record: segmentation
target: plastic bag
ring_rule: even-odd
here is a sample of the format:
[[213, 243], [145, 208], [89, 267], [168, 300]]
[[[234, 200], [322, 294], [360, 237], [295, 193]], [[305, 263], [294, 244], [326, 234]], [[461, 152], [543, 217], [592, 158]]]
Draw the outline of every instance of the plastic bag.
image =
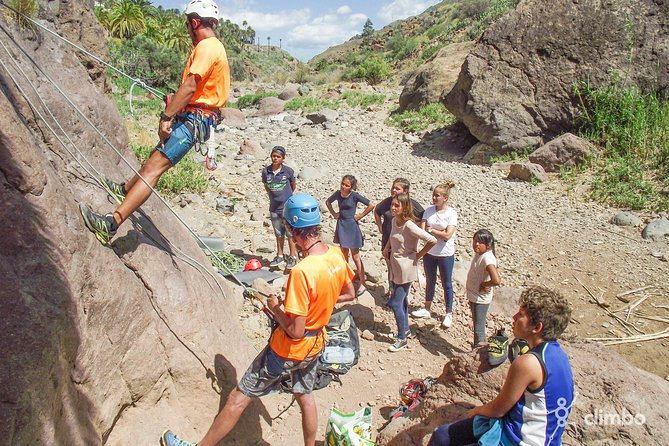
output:
[[326, 446], [373, 446], [374, 442], [371, 441], [372, 435], [372, 409], [368, 406], [356, 412], [348, 414], [341, 412], [334, 408], [331, 409], [325, 436], [326, 438]]

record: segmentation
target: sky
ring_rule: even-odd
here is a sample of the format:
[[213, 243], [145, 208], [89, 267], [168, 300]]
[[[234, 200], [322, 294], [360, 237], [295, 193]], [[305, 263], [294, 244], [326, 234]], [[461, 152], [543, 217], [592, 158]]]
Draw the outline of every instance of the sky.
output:
[[[297, 58], [305, 62], [331, 46], [340, 44], [361, 33], [364, 24], [369, 17], [375, 29], [380, 29], [391, 22], [419, 14], [429, 7], [440, 2], [440, 0], [377, 0], [355, 1], [259, 0], [216, 0], [223, 19], [227, 19], [241, 26], [244, 19], [255, 30], [261, 44], [267, 44], [267, 37], [270, 37], [270, 44], [278, 46], [281, 38], [281, 47]], [[151, 0], [154, 5], [183, 10], [188, 0]]]

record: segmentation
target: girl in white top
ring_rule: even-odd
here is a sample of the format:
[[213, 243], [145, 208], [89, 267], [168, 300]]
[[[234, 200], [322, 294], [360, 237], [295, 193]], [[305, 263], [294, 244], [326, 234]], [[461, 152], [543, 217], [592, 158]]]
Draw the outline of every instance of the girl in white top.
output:
[[472, 260], [470, 268], [467, 276], [466, 291], [474, 323], [474, 348], [484, 345], [486, 338], [485, 331], [487, 312], [493, 296], [492, 287], [501, 283], [497, 268], [497, 260], [495, 256], [495, 241], [492, 233], [486, 229], [481, 229], [474, 233], [472, 245], [475, 254]]
[[[409, 196], [405, 193], [399, 193], [391, 200], [391, 212], [393, 216], [390, 237], [383, 250], [383, 255], [388, 261], [390, 267], [391, 283], [392, 292], [387, 304], [393, 310], [398, 328], [398, 334], [396, 342], [389, 347], [389, 351], [395, 352], [407, 346], [407, 336], [409, 331], [408, 322], [408, 295], [412, 282], [416, 280], [418, 276], [417, 268], [418, 260], [424, 256], [437, 242], [436, 238], [420, 228], [415, 222], [412, 206]], [[418, 243], [420, 239], [426, 244], [418, 251]]]
[[416, 310], [411, 313], [413, 317], [422, 318], [431, 316], [430, 311], [435, 292], [438, 268], [446, 305], [446, 314], [442, 324], [446, 329], [452, 326], [453, 291], [452, 276], [453, 272], [457, 221], [457, 212], [448, 203], [450, 192], [455, 185], [451, 180], [437, 186], [433, 189], [432, 198], [433, 205], [425, 210], [420, 227], [437, 238], [437, 244], [424, 256], [423, 263], [426, 281], [425, 307]]

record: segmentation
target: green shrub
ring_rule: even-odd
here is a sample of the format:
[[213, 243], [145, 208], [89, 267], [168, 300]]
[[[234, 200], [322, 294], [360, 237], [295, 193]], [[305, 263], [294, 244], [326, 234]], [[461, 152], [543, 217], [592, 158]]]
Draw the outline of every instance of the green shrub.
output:
[[310, 76], [310, 72], [309, 68], [306, 64], [300, 63], [297, 69], [295, 70], [294, 75], [294, 82], [301, 84], [305, 83], [309, 80]]
[[390, 65], [378, 55], [375, 55], [367, 58], [346, 76], [350, 79], [363, 79], [371, 85], [377, 84], [389, 77], [391, 70]]
[[183, 61], [178, 51], [156, 43], [147, 37], [139, 35], [129, 39], [111, 39], [109, 43], [111, 64], [131, 76], [142, 80], [155, 87], [179, 86], [181, 82], [181, 76], [183, 69]]
[[[187, 154], [181, 161], [162, 175], [156, 187], [159, 192], [168, 195], [172, 195], [185, 192], [201, 193], [207, 190], [207, 179], [204, 174], [202, 166], [198, 165], [193, 159], [191, 154]], [[142, 164], [149, 156], [154, 147], [147, 146], [131, 145], [131, 148]]]
[[402, 35], [398, 33], [394, 36], [390, 38], [386, 46], [387, 50], [389, 50], [391, 54], [391, 58], [394, 60], [401, 60], [405, 58], [415, 51], [418, 46], [419, 42], [417, 38], [407, 38]]
[[347, 91], [342, 94], [341, 99], [345, 101], [350, 108], [359, 107], [364, 108], [373, 105], [379, 105], [385, 103], [385, 96], [382, 94], [368, 94], [356, 91]]
[[483, 15], [487, 12], [491, 5], [491, 0], [467, 0], [469, 1], [464, 1], [458, 4], [455, 13], [456, 18], [460, 18], [476, 20], [480, 19]]
[[645, 93], [634, 87], [627, 87], [618, 79], [614, 79], [610, 85], [594, 89], [585, 83], [577, 85], [574, 90], [579, 104], [581, 113], [577, 125], [577, 130], [580, 135], [603, 147], [604, 151], [600, 160], [595, 166], [595, 176], [592, 194], [594, 199], [637, 209], [649, 207], [655, 209], [669, 210], [669, 103], [654, 93]]
[[279, 93], [275, 92], [259, 92], [261, 93], [250, 94], [239, 97], [236, 103], [236, 107], [240, 109], [245, 108], [256, 105], [260, 100], [266, 97], [277, 97]]
[[283, 108], [286, 110], [302, 110], [308, 112], [312, 112], [319, 111], [325, 108], [334, 109], [340, 108], [337, 100], [319, 98], [312, 96], [298, 96], [288, 101]]
[[435, 125], [443, 127], [453, 124], [456, 120], [454, 116], [447, 110], [443, 104], [439, 103], [428, 104], [422, 107], [418, 111], [410, 110], [402, 112], [397, 111], [392, 112], [387, 122], [390, 125], [401, 128], [406, 131], [419, 132], [425, 130], [431, 125]]

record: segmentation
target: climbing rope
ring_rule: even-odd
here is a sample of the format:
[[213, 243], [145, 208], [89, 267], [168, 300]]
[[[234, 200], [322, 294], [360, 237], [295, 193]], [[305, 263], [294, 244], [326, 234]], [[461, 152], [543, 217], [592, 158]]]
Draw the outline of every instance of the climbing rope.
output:
[[[169, 205], [163, 197], [140, 175], [138, 170], [132, 165], [114, 145], [80, 109], [58, 85], [27, 53], [12, 37], [8, 31], [4, 26], [0, 25], [3, 31], [30, 61], [35, 67], [49, 82], [81, 117], [124, 162], [138, 177], [159, 199], [165, 206], [190, 233], [194, 237], [204, 246], [207, 252], [217, 260], [234, 280], [239, 285], [246, 291], [254, 291], [244, 285], [218, 256], [187, 224]], [[55, 133], [44, 117], [36, 108], [25, 92], [19, 85], [15, 78], [10, 74], [11, 79], [17, 86], [28, 103], [31, 107], [45, 123], [49, 129], [57, 138], [66, 150], [84, 169], [91, 176], [102, 186], [101, 178], [102, 176], [92, 165], [81, 151], [76, 146], [68, 136], [68, 139], [75, 148], [77, 152], [95, 172], [95, 175], [91, 174], [90, 170], [81, 164], [81, 161], [68, 150], [65, 144]], [[212, 277], [222, 294], [225, 295], [216, 277], [204, 266], [167, 240], [168, 245], [183, 256], [188, 259], [188, 263], [197, 265], [210, 276]], [[25, 74], [4, 44], [3, 47], [11, 59], [21, 72], [34, 91], [37, 92], [36, 88]], [[36, 93], [54, 121], [58, 122], [38, 93]], [[88, 54], [91, 54], [65, 39], [61, 38], [66, 42], [83, 51]], [[48, 30], [51, 34], [61, 37], [41, 25], [38, 26]], [[58, 127], [66, 134], [63, 128], [58, 123]], [[3, 63], [3, 68], [9, 73], [7, 67]], [[151, 239], [161, 245], [161, 242]], [[0, 1], [0, 4], [5, 4]]]

